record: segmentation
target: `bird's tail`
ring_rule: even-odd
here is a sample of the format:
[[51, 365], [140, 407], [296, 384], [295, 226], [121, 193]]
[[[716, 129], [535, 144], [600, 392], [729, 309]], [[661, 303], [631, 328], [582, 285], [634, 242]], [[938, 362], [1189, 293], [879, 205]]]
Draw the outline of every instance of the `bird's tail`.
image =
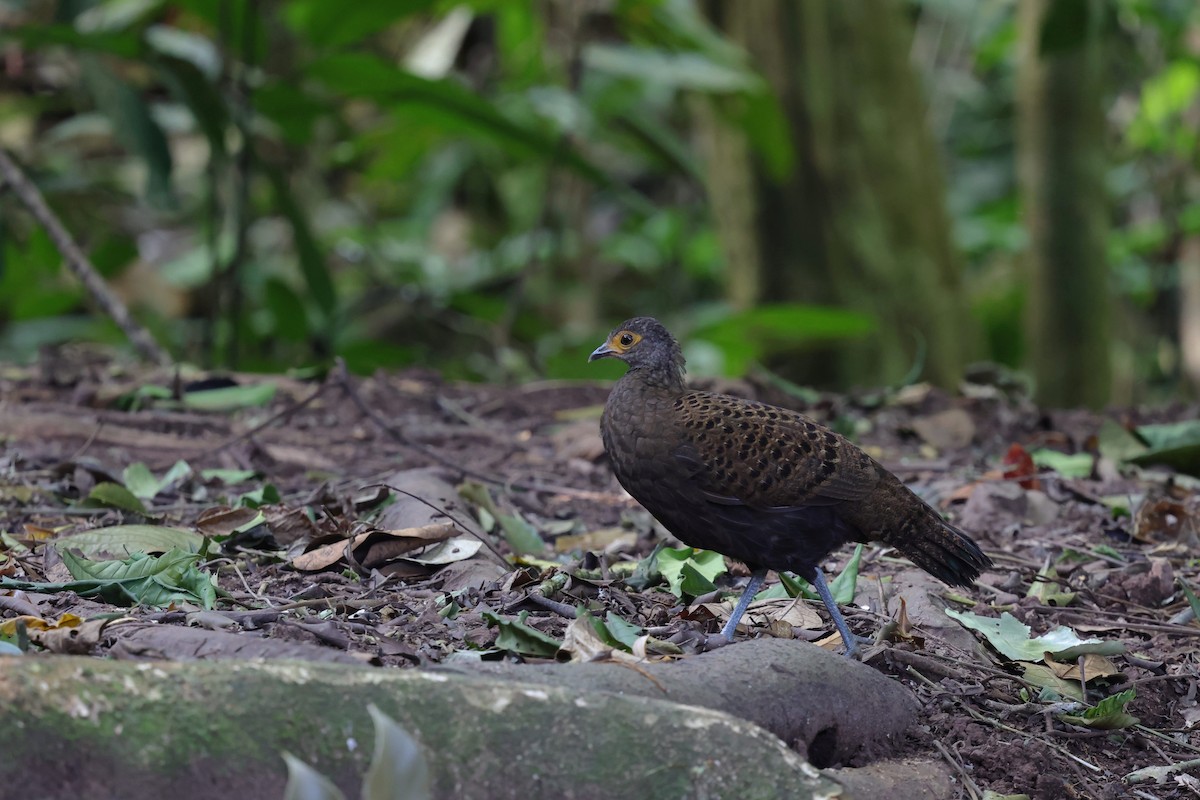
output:
[[883, 540], [923, 569], [947, 584], [956, 586], [969, 587], [982, 571], [992, 566], [992, 562], [966, 533], [945, 521], [934, 509], [920, 501], [921, 508], [907, 518], [904, 524], [890, 530]]

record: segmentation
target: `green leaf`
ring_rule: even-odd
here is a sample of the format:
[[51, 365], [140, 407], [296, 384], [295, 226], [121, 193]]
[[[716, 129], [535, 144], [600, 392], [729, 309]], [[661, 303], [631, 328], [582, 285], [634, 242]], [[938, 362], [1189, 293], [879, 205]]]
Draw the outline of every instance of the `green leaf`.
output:
[[139, 156], [145, 163], [147, 170], [145, 194], [150, 202], [159, 206], [173, 206], [171, 190], [172, 159], [166, 136], [137, 91], [119, 78], [98, 59], [86, 54], [81, 57], [82, 75], [99, 109], [110, 119], [116, 140], [128, 151]]
[[291, 2], [281, 8], [287, 24], [316, 49], [333, 48], [358, 42], [388, 27], [402, 22], [411, 16], [434, 8], [437, 0], [391, 0], [385, 3], [357, 3], [347, 4], [331, 3], [326, 0], [317, 0], [308, 2]]
[[968, 612], [960, 612], [946, 608], [946, 614], [972, 630], [982, 633], [996, 650], [1006, 657], [1015, 660], [1039, 662], [1047, 652], [1061, 660], [1069, 660], [1085, 653], [1110, 655], [1124, 652], [1124, 646], [1119, 642], [1106, 642], [1097, 638], [1080, 639], [1076, 633], [1063, 625], [1039, 637], [1031, 637], [1031, 628], [1004, 611], [999, 619], [984, 617]]
[[1200, 599], [1184, 579], [1182, 576], [1177, 576], [1177, 580], [1188, 602], [1196, 620], [1200, 620]]
[[123, 471], [122, 480], [126, 488], [136, 497], [143, 500], [150, 500], [158, 493], [159, 483], [144, 462], [136, 462], [127, 466]]
[[1035, 598], [1044, 605], [1065, 606], [1070, 604], [1076, 596], [1076, 592], [1064, 591], [1058, 581], [1054, 579], [1057, 571], [1048, 558], [1028, 589], [1026, 596]]
[[707, 341], [718, 347], [724, 357], [724, 373], [728, 375], [743, 375], [752, 363], [777, 350], [792, 349], [811, 342], [862, 337], [874, 330], [876, 322], [870, 316], [842, 309], [791, 304], [775, 304], [729, 315], [717, 322], [693, 331], [692, 338]]
[[856, 591], [856, 585], [863, 548], [863, 544], [858, 544], [851, 558], [844, 569], [830, 584], [830, 590], [836, 603], [840, 605], [848, 605], [853, 603]]
[[712, 580], [700, 573], [692, 562], [688, 561], [682, 564], [680, 572], [680, 589], [684, 597], [696, 597], [714, 591], [716, 587]]
[[1124, 708], [1136, 697], [1135, 689], [1131, 688], [1106, 698], [1093, 707], [1088, 709], [1081, 714], [1063, 714], [1058, 718], [1065, 722], [1098, 730], [1117, 730], [1138, 724], [1138, 718], [1127, 713]]
[[431, 800], [432, 796], [430, 773], [427, 760], [418, 741], [407, 731], [373, 704], [368, 704], [368, 710], [375, 727], [375, 741], [371, 764], [365, 777], [362, 792], [363, 800]]
[[201, 470], [200, 474], [202, 479], [206, 481], [217, 481], [226, 485], [234, 485], [248, 481], [259, 476], [259, 471], [251, 469], [231, 469], [214, 468]]
[[144, 515], [148, 513], [146, 508], [138, 498], [123, 486], [110, 482], [101, 482], [94, 487], [80, 504], [89, 507], [107, 507]]
[[761, 77], [747, 66], [735, 63], [723, 63], [696, 52], [677, 52], [635, 45], [592, 44], [584, 48], [583, 59], [587, 68], [619, 77], [632, 78], [644, 83], [665, 85], [673, 89], [717, 93], [759, 92], [765, 87]]
[[1145, 453], [1148, 449], [1145, 443], [1123, 426], [1111, 419], [1104, 419], [1097, 433], [1097, 443], [1099, 452], [1103, 457], [1116, 461], [1124, 461]]
[[1188, 420], [1183, 422], [1141, 426], [1137, 430], [1138, 435], [1147, 442], [1148, 448], [1145, 452], [1127, 459], [1132, 463], [1140, 465], [1157, 464], [1166, 465], [1187, 474], [1200, 476], [1200, 420]]
[[503, 532], [505, 539], [516, 555], [531, 555], [543, 552], [545, 548], [545, 544], [535, 527], [528, 522], [520, 514], [497, 514], [496, 518]]
[[[659, 571], [667, 582], [672, 593], [681, 598], [687, 594], [684, 587], [686, 577], [693, 588], [705, 581], [710, 588], [702, 590], [700, 594], [711, 591], [712, 581], [726, 570], [723, 556], [715, 552], [686, 547], [677, 549], [666, 548], [659, 553], [657, 559]], [[690, 568], [689, 572], [685, 576], [685, 567]], [[687, 595], [693, 597], [697, 595]]]
[[1088, 478], [1092, 473], [1095, 459], [1092, 454], [1084, 452], [1073, 454], [1065, 454], [1058, 451], [1043, 448], [1030, 452], [1031, 457], [1036, 465], [1050, 468], [1065, 478]]
[[462, 133], [476, 135], [517, 155], [542, 159], [553, 159], [597, 184], [611, 189], [627, 203], [647, 212], [652, 208], [647, 202], [561, 140], [559, 132], [519, 123], [507, 117], [492, 103], [452, 80], [429, 80], [402, 70], [378, 57], [364, 53], [345, 53], [327, 57], [310, 64], [305, 75], [324, 81], [330, 88], [348, 95], [372, 98], [386, 103], [397, 110], [409, 105], [423, 108]]
[[197, 567], [198, 554], [172, 550], [157, 558], [138, 553], [125, 560], [93, 562], [82, 559], [66, 549], [61, 556], [67, 569], [78, 580], [56, 583], [42, 583], [0, 578], [0, 588], [45, 592], [72, 591], [82, 597], [97, 597], [112, 604], [163, 607], [175, 601], [194, 602], [211, 609], [215, 603], [216, 589], [211, 576]]
[[204, 543], [204, 537], [192, 531], [167, 526], [149, 525], [120, 525], [84, 531], [53, 540], [52, 545], [60, 552], [68, 550], [79, 550], [86, 558], [100, 553], [132, 555], [136, 553], [149, 554], [166, 552], [172, 550], [190, 553], [200, 553]]
[[182, 403], [184, 407], [195, 410], [213, 412], [224, 412], [253, 407], [260, 407], [269, 404], [277, 391], [274, 383], [266, 382], [257, 384], [251, 384], [188, 392], [183, 395]]
[[1041, 688], [1037, 699], [1046, 702], [1053, 702], [1065, 697], [1074, 699], [1082, 702], [1084, 698], [1081, 686], [1078, 681], [1070, 680], [1061, 677], [1052, 669], [1044, 663], [1032, 663], [1022, 662], [1023, 670], [1022, 677], [1025, 681]]
[[191, 474], [191, 469], [186, 461], [180, 460], [175, 463], [161, 479], [155, 477], [143, 462], [135, 462], [127, 466], [123, 472], [122, 479], [125, 486], [133, 495], [142, 500], [148, 500], [152, 499], [165, 489]]
[[330, 780], [305, 762], [287, 752], [283, 752], [282, 756], [287, 767], [288, 779], [285, 789], [284, 800], [345, 800], [345, 796]]
[[213, 158], [220, 159], [226, 155], [226, 132], [230, 124], [230, 113], [223, 97], [199, 66], [177, 58], [163, 56], [158, 62], [164, 82], [179, 101], [188, 108], [207, 141]]
[[525, 621], [530, 613], [522, 610], [516, 620], [507, 619], [489, 610], [484, 610], [481, 615], [489, 627], [496, 626], [500, 629], [494, 646], [499, 649], [527, 656], [553, 658], [562, 646], [561, 641], [527, 625]]
[[610, 611], [605, 616], [604, 629], [612, 639], [626, 650], [631, 650], [637, 640], [643, 633], [642, 628], [627, 621]]
[[280, 502], [281, 497], [277, 487], [270, 483], [265, 483], [260, 488], [241, 494], [234, 504], [251, 508], [258, 508], [264, 505], [276, 503]]
[[331, 323], [338, 305], [338, 295], [323, 254], [318, 244], [306, 212], [297, 201], [284, 172], [269, 163], [263, 169], [273, 188], [277, 208], [288, 221], [292, 229], [294, 244], [301, 271], [308, 288], [308, 295], [323, 313], [326, 323]]

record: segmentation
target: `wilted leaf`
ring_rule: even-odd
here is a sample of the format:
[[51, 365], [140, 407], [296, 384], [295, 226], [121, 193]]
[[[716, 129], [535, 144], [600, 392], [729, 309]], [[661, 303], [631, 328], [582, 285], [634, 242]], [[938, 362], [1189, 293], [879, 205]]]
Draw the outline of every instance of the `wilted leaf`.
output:
[[1027, 490], [1038, 490], [1042, 487], [1040, 480], [1036, 477], [1037, 469], [1033, 459], [1025, 448], [1017, 443], [1012, 443], [1009, 448], [1002, 462], [1003, 468], [1002, 477], [1006, 480], [1018, 480], [1018, 485]]
[[15, 636], [18, 624], [23, 624], [27, 630], [55, 630], [64, 628], [69, 629], [78, 627], [84, 621], [78, 616], [71, 613], [64, 613], [55, 621], [49, 621], [39, 617], [24, 615], [0, 621], [0, 636], [11, 637]]
[[236, 532], [261, 523], [265, 518], [261, 510], [244, 507], [231, 508], [223, 506], [219, 506], [204, 510], [196, 519], [195, 526], [206, 536], [212, 538], [228, 536]]
[[1039, 687], [1050, 690], [1053, 694], [1050, 696], [1065, 697], [1081, 701], [1083, 697], [1082, 689], [1078, 681], [1071, 681], [1061, 677], [1043, 663], [1022, 663], [1022, 676], [1025, 681]]
[[[824, 626], [819, 614], [810, 606], [798, 598], [788, 597], [774, 597], [763, 599], [756, 599], [751, 602], [740, 624], [749, 627], [769, 627], [779, 622], [789, 628], [799, 628], [807, 630], [817, 630]], [[704, 608], [720, 620], [727, 620], [734, 607], [735, 598], [725, 602], [704, 604]]]
[[482, 542], [473, 537], [465, 536], [457, 536], [431, 546], [417, 554], [404, 556], [404, 560], [428, 566], [438, 566], [468, 559], [477, 553], [482, 547]]
[[637, 534], [633, 531], [618, 527], [610, 527], [596, 530], [581, 534], [569, 534], [555, 537], [554, 544], [556, 552], [563, 553], [579, 550], [590, 552], [602, 552], [618, 544], [631, 546], [637, 543]]

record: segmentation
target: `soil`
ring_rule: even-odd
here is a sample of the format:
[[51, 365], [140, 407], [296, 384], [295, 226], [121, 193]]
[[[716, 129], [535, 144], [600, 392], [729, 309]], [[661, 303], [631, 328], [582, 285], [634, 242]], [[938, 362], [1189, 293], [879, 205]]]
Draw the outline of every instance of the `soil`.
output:
[[[279, 492], [253, 536], [234, 536], [208, 565], [226, 594], [212, 613], [181, 603], [169, 609], [122, 609], [68, 592], [0, 591], [0, 622], [25, 614], [52, 621], [68, 611], [85, 619], [118, 612], [143, 620], [235, 634], [405, 669], [463, 656], [521, 660], [498, 648], [494, 617], [528, 612], [527, 625], [561, 639], [576, 605], [619, 616], [687, 655], [701, 650], [721, 622], [703, 603], [685, 604], [660, 584], [639, 584], [620, 568], [673, 541], [615, 484], [596, 427], [606, 386], [550, 382], [511, 387], [446, 383], [425, 369], [354, 379], [336, 371], [321, 381], [239, 375], [228, 380], [237, 386], [270, 382], [278, 388], [269, 406], [225, 412], [187, 410], [145, 400], [148, 384], [184, 391], [188, 381], [167, 373], [148, 373], [92, 351], [58, 351], [33, 368], [0, 367], [0, 539], [0, 577], [36, 582], [69, 580], [60, 556], [47, 542], [83, 530], [139, 522], [199, 528], [239, 495], [269, 485]], [[1200, 768], [1193, 764], [1153, 780], [1139, 780], [1136, 771], [1200, 759], [1197, 698], [1200, 632], [1181, 586], [1200, 587], [1200, 511], [1193, 479], [1164, 468], [1140, 468], [1097, 456], [1086, 478], [1020, 466], [1023, 454], [1046, 448], [1069, 454], [1094, 453], [1104, 420], [1124, 425], [1196, 419], [1196, 409], [1181, 407], [1107, 413], [1048, 412], [992, 386], [973, 386], [958, 396], [925, 387], [805, 403], [763, 384], [720, 382], [719, 389], [796, 408], [853, 436], [858, 443], [974, 536], [997, 564], [969, 591], [947, 589], [883, 547], [866, 548], [848, 621], [859, 635], [888, 634], [865, 653], [865, 662], [912, 689], [923, 709], [901, 756], [943, 759], [956, 774], [961, 797], [1024, 793], [1033, 798], [1200, 797]], [[486, 486], [494, 507], [483, 514], [474, 500], [440, 497], [460, 534], [474, 530], [487, 542], [474, 557], [442, 566], [391, 560], [372, 565], [353, 547], [324, 570], [300, 571], [292, 560], [323, 538], [339, 542], [366, 529], [387, 484], [402, 490], [422, 476]], [[1094, 704], [1129, 688], [1137, 692], [1125, 709], [1139, 724], [1102, 731], [1063, 720], [1058, 696], [1040, 694], [1025, 665], [1010, 660], [941, 613], [943, 606], [992, 618], [1007, 610], [1039, 636], [1059, 626], [1124, 647], [1106, 658], [1111, 674], [1065, 677]], [[127, 466], [142, 461], [158, 476], [182, 458], [194, 470], [147, 501], [147, 515], [84, 501], [100, 483], [120, 481]], [[545, 551], [515, 560], [499, 527], [478, 524], [517, 514], [542, 535]], [[771, 624], [743, 634], [818, 639], [833, 629], [818, 603], [818, 626]], [[210, 468], [254, 470], [254, 476], [231, 488], [197, 473]], [[195, 646], [166, 643], [162, 657], [195, 657]], [[830, 556], [826, 571], [837, 575], [851, 554], [848, 549]], [[109, 656], [115, 640], [100, 637], [87, 652]], [[722, 586], [748, 574], [733, 562]]]

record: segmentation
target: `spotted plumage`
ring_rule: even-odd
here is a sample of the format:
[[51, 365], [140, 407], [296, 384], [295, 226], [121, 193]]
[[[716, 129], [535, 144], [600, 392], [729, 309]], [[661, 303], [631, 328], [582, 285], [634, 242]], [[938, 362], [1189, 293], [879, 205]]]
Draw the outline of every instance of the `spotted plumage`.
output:
[[[950, 585], [968, 586], [991, 562], [968, 536], [947, 522], [877, 462], [845, 438], [798, 412], [725, 395], [687, 390], [683, 377], [684, 358], [675, 339], [653, 318], [637, 317], [619, 325], [590, 358], [616, 357], [630, 366], [609, 396], [601, 423], [602, 439], [618, 482], [682, 542], [742, 560], [754, 570], [759, 584], [766, 569], [794, 571], [817, 586], [844, 637], [854, 649], [841, 616], [825, 588], [818, 562], [844, 543], [878, 540], [894, 547], [919, 566]], [[724, 632], [731, 637], [741, 612], [736, 610]]]

